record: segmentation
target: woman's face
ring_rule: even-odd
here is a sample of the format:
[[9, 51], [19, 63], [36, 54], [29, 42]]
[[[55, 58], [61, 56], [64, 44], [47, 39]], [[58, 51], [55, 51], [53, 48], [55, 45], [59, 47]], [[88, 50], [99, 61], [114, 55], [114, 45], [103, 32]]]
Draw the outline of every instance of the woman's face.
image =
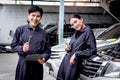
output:
[[75, 18], [71, 18], [70, 21], [70, 23], [72, 27], [73, 28], [78, 31], [82, 30], [83, 26], [83, 19], [81, 18], [82, 19]]
[[33, 12], [29, 14], [28, 15], [28, 20], [31, 27], [34, 28], [38, 25], [42, 17], [41, 16], [39, 11], [35, 11], [37, 12]]

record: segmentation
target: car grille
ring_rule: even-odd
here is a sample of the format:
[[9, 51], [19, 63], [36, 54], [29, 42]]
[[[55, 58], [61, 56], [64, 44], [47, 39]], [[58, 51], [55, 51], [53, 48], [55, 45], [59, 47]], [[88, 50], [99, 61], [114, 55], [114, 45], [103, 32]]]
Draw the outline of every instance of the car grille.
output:
[[60, 59], [60, 58], [59, 54], [51, 54], [50, 59]]
[[102, 62], [98, 61], [86, 60], [84, 60], [82, 64], [83, 64], [82, 74], [86, 76], [91, 78], [96, 76], [97, 71], [99, 71], [100, 66], [101, 68]]

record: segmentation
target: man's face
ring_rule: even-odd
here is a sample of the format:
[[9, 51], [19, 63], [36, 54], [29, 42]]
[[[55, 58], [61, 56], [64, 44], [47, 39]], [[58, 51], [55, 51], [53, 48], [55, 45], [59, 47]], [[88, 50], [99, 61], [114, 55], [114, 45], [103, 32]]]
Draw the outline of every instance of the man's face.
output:
[[29, 14], [28, 15], [28, 20], [31, 27], [34, 28], [37, 26], [42, 18], [39, 11], [35, 11], [37, 12], [33, 12]]
[[82, 29], [83, 25], [83, 19], [81, 18], [82, 19], [75, 18], [71, 18], [70, 21], [70, 23], [72, 27], [73, 28], [78, 31], [80, 31]]

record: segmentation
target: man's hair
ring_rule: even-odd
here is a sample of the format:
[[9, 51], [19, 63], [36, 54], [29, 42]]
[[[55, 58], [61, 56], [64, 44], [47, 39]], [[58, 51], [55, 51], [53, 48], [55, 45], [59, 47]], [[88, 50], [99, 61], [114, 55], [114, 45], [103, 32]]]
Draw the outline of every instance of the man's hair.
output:
[[43, 15], [43, 9], [35, 5], [32, 5], [28, 10], [28, 12], [29, 14], [36, 11], [39, 11], [41, 16]]

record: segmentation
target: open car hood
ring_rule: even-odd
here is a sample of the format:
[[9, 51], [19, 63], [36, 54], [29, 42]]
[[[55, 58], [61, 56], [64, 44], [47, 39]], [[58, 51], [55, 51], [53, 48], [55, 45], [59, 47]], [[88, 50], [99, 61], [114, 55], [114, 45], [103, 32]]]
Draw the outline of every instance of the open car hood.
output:
[[101, 0], [100, 4], [101, 6], [102, 7], [113, 17], [119, 22], [120, 22], [120, 9], [119, 11], [120, 7], [120, 0]]
[[118, 39], [120, 36], [120, 23], [117, 23], [111, 26], [99, 35], [97, 36], [97, 40], [101, 40], [114, 39]]

